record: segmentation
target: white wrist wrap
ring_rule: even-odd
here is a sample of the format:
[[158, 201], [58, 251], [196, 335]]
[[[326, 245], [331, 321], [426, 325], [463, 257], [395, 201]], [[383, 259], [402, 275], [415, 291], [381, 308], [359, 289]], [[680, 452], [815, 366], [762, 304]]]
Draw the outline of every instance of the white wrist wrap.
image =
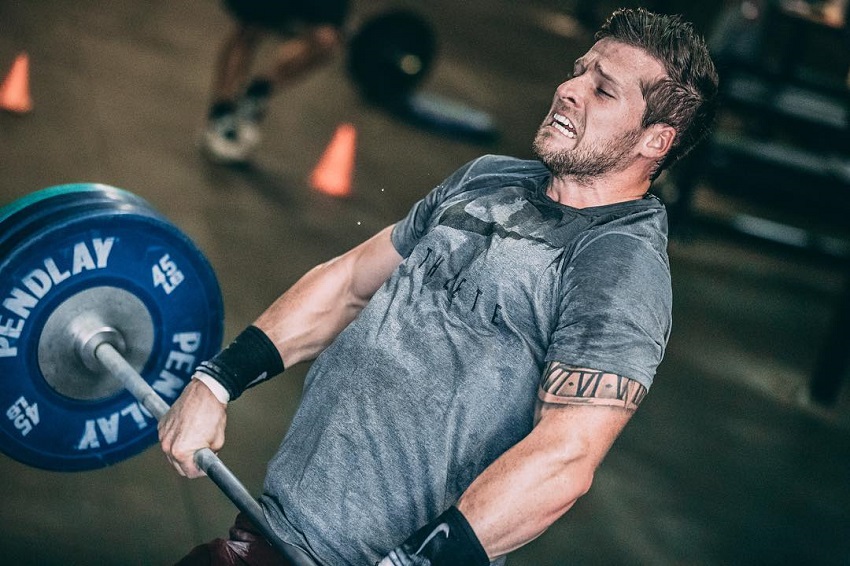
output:
[[220, 402], [225, 405], [230, 401], [230, 396], [225, 387], [211, 376], [201, 373], [196, 373], [192, 378], [200, 381], [206, 385], [218, 400]]

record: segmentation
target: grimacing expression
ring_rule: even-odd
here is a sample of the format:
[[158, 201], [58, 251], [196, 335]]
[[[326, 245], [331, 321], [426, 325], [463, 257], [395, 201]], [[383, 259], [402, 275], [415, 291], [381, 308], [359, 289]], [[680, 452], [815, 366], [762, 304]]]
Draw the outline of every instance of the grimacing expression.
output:
[[644, 131], [641, 121], [646, 105], [641, 88], [664, 77], [665, 71], [661, 63], [640, 49], [607, 38], [598, 42], [584, 55], [576, 61], [571, 78], [557, 87], [551, 108], [536, 134], [533, 145], [534, 152], [556, 176], [568, 176], [584, 181], [609, 173], [625, 169], [638, 158], [636, 147]]

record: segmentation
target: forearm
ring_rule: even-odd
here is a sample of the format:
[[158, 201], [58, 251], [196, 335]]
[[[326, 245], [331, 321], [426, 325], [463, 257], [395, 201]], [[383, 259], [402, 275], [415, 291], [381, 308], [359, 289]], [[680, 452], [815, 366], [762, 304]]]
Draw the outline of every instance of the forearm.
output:
[[590, 487], [595, 466], [591, 458], [580, 450], [561, 452], [554, 451], [550, 442], [534, 431], [527, 438], [516, 445], [491, 464], [468, 488], [457, 503], [457, 507], [469, 522], [491, 560], [519, 548], [539, 536], [571, 507]]
[[392, 227], [388, 227], [351, 251], [310, 271], [258, 318], [255, 324], [247, 328], [212, 359], [202, 362], [194, 375], [205, 384], [194, 382], [189, 384], [159, 426], [163, 448], [179, 472], [192, 478], [201, 475], [191, 457], [197, 449], [209, 446], [216, 450], [224, 443], [225, 404], [237, 397], [247, 388], [279, 373], [286, 367], [314, 357], [331, 342], [338, 333], [349, 324], [402, 260], [389, 238]]
[[555, 521], [571, 508], [575, 501], [590, 489], [594, 473], [633, 413], [633, 409], [607, 406], [607, 399], [584, 399], [581, 405], [572, 404], [575, 398], [562, 398], [563, 403], [540, 403], [539, 420], [531, 433], [497, 459], [476, 478], [459, 500], [457, 506], [467, 519], [490, 557], [500, 556], [520, 547], [540, 535]]
[[235, 337], [231, 343], [212, 358], [201, 362], [193, 376], [202, 381], [219, 401], [225, 404], [240, 396], [246, 389], [272, 378], [300, 361], [314, 358], [355, 317], [365, 303], [365, 299], [359, 299], [350, 292], [344, 270], [339, 258], [311, 270], [283, 295], [252, 324]]
[[482, 566], [536, 538], [570, 507], [589, 488], [593, 467], [589, 453], [574, 444], [568, 451], [552, 450], [559, 445], [549, 441], [550, 434], [535, 431], [495, 461], [474, 481], [456, 504], [419, 529], [393, 550], [380, 562], [378, 566], [409, 566], [415, 564], [434, 566], [461, 564]]
[[259, 328], [269, 337], [278, 349], [286, 367], [315, 358], [359, 313], [366, 303], [350, 293], [345, 267], [341, 264], [341, 257], [313, 268], [272, 304], [253, 324]]

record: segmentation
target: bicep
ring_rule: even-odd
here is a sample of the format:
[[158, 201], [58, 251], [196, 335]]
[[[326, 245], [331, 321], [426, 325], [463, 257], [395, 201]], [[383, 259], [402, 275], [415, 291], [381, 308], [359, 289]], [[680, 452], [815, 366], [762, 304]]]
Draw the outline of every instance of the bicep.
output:
[[315, 357], [355, 318], [379, 287], [384, 283], [401, 260], [390, 239], [391, 227], [389, 227], [342, 255], [315, 267], [303, 276], [258, 317], [255, 324], [269, 336], [278, 348], [287, 367]]
[[350, 259], [351, 263], [351, 293], [362, 301], [368, 301], [381, 285], [387, 280], [403, 259], [393, 244], [391, 238], [393, 226], [389, 226], [371, 238], [352, 250]]

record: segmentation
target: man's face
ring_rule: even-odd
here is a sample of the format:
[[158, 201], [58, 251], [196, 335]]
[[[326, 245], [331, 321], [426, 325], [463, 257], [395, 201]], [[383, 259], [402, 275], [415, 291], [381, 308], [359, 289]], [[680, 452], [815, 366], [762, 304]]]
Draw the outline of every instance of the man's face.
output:
[[661, 63], [640, 49], [607, 38], [598, 42], [576, 62], [572, 77], [557, 87], [552, 106], [535, 137], [533, 147], [538, 157], [558, 176], [570, 176], [584, 181], [600, 175], [625, 169], [637, 159], [637, 145], [644, 130], [641, 126], [641, 119], [646, 106], [640, 84], [649, 85], [666, 76]]

